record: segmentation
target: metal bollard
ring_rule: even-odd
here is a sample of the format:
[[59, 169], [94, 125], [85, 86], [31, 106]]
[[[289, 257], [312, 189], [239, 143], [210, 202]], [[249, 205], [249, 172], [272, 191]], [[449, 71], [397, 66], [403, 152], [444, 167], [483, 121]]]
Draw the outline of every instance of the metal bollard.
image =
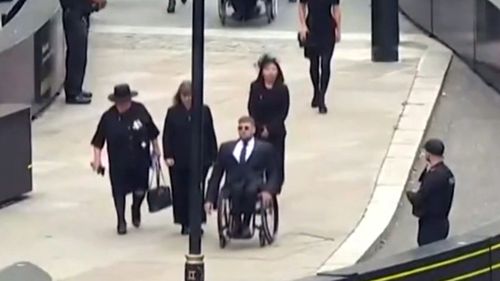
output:
[[371, 0], [371, 7], [372, 39], [372, 61], [377, 62], [395, 62], [399, 60], [399, 23], [398, 0]]
[[28, 262], [20, 262], [0, 270], [0, 281], [53, 281], [49, 274], [44, 271], [40, 268], [35, 265]]

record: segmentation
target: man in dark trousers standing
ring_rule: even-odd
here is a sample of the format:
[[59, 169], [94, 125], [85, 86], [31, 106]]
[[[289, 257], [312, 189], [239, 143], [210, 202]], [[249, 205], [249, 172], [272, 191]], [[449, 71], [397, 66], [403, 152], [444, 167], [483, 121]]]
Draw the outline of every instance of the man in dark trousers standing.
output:
[[67, 47], [66, 58], [66, 75], [64, 85], [66, 99], [66, 103], [71, 104], [89, 104], [92, 99], [92, 94], [88, 92], [84, 92], [82, 89], [87, 63], [88, 35], [89, 29], [89, 18], [91, 13], [104, 8], [106, 4], [106, 0], [59, 0], [63, 9], [63, 25]]
[[438, 139], [430, 139], [424, 144], [425, 156], [428, 165], [419, 178], [420, 188], [416, 191], [408, 191], [407, 196], [413, 207], [413, 214], [419, 218], [418, 226], [418, 245], [421, 246], [446, 239], [449, 233], [449, 222], [448, 218], [453, 199], [455, 183], [455, 179], [453, 174], [449, 168], [445, 165], [443, 156], [445, 148], [443, 142]]

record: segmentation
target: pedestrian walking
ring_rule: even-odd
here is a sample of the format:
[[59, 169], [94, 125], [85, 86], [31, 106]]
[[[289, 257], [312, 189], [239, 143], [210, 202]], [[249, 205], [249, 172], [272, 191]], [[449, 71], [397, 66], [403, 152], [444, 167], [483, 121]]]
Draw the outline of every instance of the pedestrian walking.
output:
[[300, 0], [299, 7], [299, 20], [300, 24], [299, 39], [300, 43], [304, 48], [304, 56], [309, 59], [310, 63], [309, 73], [313, 86], [313, 98], [311, 102], [311, 107], [319, 109], [319, 113], [323, 114], [327, 114], [327, 107], [325, 102], [325, 98], [330, 79], [331, 71], [331, 60], [334, 52], [335, 44], [340, 41], [341, 35], [341, 13], [339, 0]]
[[104, 8], [107, 2], [106, 0], [59, 0], [63, 10], [63, 26], [67, 48], [66, 51], [66, 59], [65, 63], [66, 69], [66, 74], [64, 84], [65, 95], [66, 103], [71, 104], [87, 104], [91, 103], [92, 97], [92, 93], [84, 91], [82, 89], [87, 63], [89, 21], [91, 12], [96, 12]]
[[[169, 0], [168, 2], [167, 9], [167, 13], [175, 13], [176, 4], [176, 0]], [[183, 5], [186, 4], [187, 0], [181, 0], [181, 2]]]
[[450, 226], [448, 218], [453, 200], [455, 181], [454, 175], [444, 162], [443, 158], [445, 147], [442, 141], [438, 139], [430, 139], [424, 145], [427, 167], [422, 173], [419, 179], [420, 187], [417, 191], [408, 191], [407, 196], [413, 207], [413, 214], [419, 219], [418, 226], [418, 245], [421, 246], [447, 238]]
[[288, 115], [290, 104], [289, 90], [284, 81], [284, 76], [281, 67], [276, 58], [265, 55], [260, 58], [258, 63], [259, 69], [258, 76], [255, 81], [251, 83], [248, 104], [249, 115], [255, 120], [256, 128], [256, 137], [261, 140], [267, 141], [273, 146], [276, 153], [276, 169], [278, 189], [278, 194], [281, 190], [285, 176], [285, 140], [287, 132], [286, 130], [285, 121]]
[[[169, 168], [169, 172], [172, 189], [174, 223], [181, 225], [181, 234], [185, 235], [189, 234], [189, 202], [191, 186], [191, 160], [192, 124], [192, 89], [190, 81], [184, 81], [180, 85], [175, 95], [173, 104], [168, 110], [165, 118], [163, 134], [163, 144], [164, 158], [166, 163]], [[201, 187], [204, 189], [205, 180], [209, 169], [215, 161], [217, 154], [217, 141], [213, 122], [213, 118], [209, 107], [205, 105], [202, 112], [203, 128], [203, 171]], [[199, 209], [202, 213], [202, 221], [206, 222], [206, 216], [203, 210], [203, 205], [199, 205]]]
[[121, 84], [114, 87], [114, 93], [109, 95], [109, 100], [115, 104], [103, 114], [91, 142], [94, 152], [94, 158], [92, 162], [92, 168], [97, 172], [102, 171], [101, 152], [106, 143], [109, 162], [109, 173], [117, 218], [117, 231], [120, 236], [127, 233], [127, 223], [125, 217], [126, 194], [133, 193], [132, 216], [133, 225], [137, 228], [141, 225], [141, 213], [140, 209], [149, 185], [149, 171], [152, 161], [152, 151], [155, 158], [160, 156], [160, 151], [157, 139], [159, 131], [145, 106], [138, 102], [132, 101], [132, 97], [136, 96], [137, 92], [131, 91], [129, 85]]

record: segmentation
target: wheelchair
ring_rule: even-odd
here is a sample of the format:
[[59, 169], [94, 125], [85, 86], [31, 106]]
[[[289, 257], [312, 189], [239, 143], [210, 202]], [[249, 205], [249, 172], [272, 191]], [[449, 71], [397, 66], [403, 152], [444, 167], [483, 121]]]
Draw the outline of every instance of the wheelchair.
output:
[[[264, 13], [267, 20], [268, 25], [269, 24], [276, 19], [278, 12], [278, 0], [258, 0], [256, 5], [259, 5], [259, 2], [263, 3], [264, 9]], [[231, 0], [217, 0], [218, 2], [218, 12], [220, 21], [223, 26], [227, 24], [226, 23], [227, 19], [230, 14], [228, 14], [228, 8], [234, 9], [232, 5]]]
[[250, 224], [251, 236], [243, 238], [242, 237], [234, 236], [231, 232], [233, 221], [231, 214], [231, 201], [228, 194], [225, 190], [222, 190], [219, 195], [217, 207], [217, 219], [219, 239], [219, 245], [221, 249], [225, 248], [231, 239], [251, 239], [258, 233], [260, 247], [263, 247], [267, 245], [271, 245], [275, 240], [278, 231], [279, 219], [279, 215], [277, 197], [274, 195], [272, 200], [270, 206], [264, 208], [262, 200], [259, 195], [257, 201], [255, 211], [252, 216]]

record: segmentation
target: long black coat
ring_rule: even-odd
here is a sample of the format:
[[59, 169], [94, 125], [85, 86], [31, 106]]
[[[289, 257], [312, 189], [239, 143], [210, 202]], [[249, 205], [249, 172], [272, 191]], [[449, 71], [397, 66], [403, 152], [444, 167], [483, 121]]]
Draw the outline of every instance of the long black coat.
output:
[[[264, 140], [272, 144], [276, 153], [277, 176], [279, 189], [280, 193], [282, 184], [283, 186], [285, 175], [285, 138], [287, 133], [285, 123], [289, 110], [290, 104], [290, 100], [288, 87], [284, 84], [275, 85], [272, 89], [268, 89], [260, 82], [256, 81], [251, 84], [248, 103], [248, 110], [251, 117], [255, 120], [257, 129], [256, 136], [260, 139]], [[264, 127], [268, 129], [269, 135], [266, 139], [261, 136]]]
[[269, 133], [269, 139], [280, 139], [286, 137], [286, 132], [285, 121], [289, 111], [290, 103], [289, 91], [287, 86], [283, 84], [281, 85], [277, 85], [271, 89], [264, 88], [266, 87], [258, 82], [254, 82], [251, 84], [248, 103], [248, 111], [251, 117], [255, 119], [257, 130], [256, 135], [260, 136], [264, 127], [266, 127]]
[[[176, 168], [186, 169], [190, 168], [190, 159], [192, 122], [191, 121], [191, 111], [187, 110], [182, 104], [178, 104], [169, 108], [166, 115], [165, 120], [163, 134], [163, 148], [164, 158], [174, 158]], [[203, 142], [204, 166], [210, 166], [215, 161], [217, 154], [217, 141], [211, 112], [209, 106], [203, 106]]]

